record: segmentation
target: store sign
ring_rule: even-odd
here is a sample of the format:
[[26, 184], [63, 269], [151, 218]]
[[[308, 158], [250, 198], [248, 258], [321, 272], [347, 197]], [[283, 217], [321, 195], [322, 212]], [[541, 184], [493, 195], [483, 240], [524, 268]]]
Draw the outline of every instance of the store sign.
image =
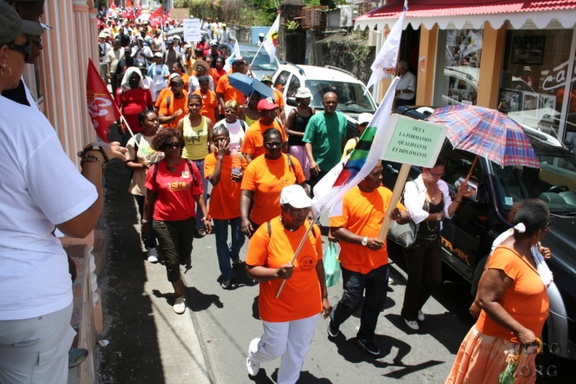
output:
[[[543, 91], [549, 91], [565, 87], [568, 75], [569, 60], [552, 69], [543, 81], [542, 86]], [[573, 69], [573, 78], [576, 78], [576, 64]]]

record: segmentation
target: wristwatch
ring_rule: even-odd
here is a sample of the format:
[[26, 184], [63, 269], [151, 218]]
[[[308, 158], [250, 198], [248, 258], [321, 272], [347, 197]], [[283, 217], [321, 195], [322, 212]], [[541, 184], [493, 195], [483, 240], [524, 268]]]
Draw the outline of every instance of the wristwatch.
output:
[[367, 246], [368, 244], [368, 237], [364, 237], [361, 242], [362, 247], [363, 246]]
[[141, 224], [147, 224], [148, 222], [148, 220], [144, 219], [142, 219], [141, 222]]
[[83, 150], [78, 152], [77, 154], [79, 157], [83, 157], [88, 151], [96, 151], [100, 152], [103, 156], [104, 160], [104, 163], [107, 163], [109, 160], [105, 152], [103, 147], [98, 145], [88, 145], [88, 146], [83, 149]]

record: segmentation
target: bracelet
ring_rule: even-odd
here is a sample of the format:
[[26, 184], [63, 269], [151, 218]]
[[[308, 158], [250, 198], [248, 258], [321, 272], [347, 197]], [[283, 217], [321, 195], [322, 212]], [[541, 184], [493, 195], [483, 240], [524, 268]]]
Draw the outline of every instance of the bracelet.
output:
[[145, 224], [149, 223], [149, 221], [145, 219], [142, 219], [141, 222], [141, 224]]
[[203, 222], [208, 222], [206, 221], [210, 222], [212, 219], [209, 215], [208, 217], [204, 217], [200, 220]]
[[436, 215], [436, 221], [441, 221], [442, 219], [441, 215], [442, 214], [438, 213]]
[[100, 152], [103, 156], [104, 160], [104, 164], [108, 162], [109, 160], [102, 146], [94, 145], [90, 145], [86, 147], [83, 150], [78, 152], [77, 155], [82, 158], [83, 157], [90, 151], [96, 151]]
[[223, 156], [219, 155], [217, 157], [218, 160], [222, 160], [223, 158]]
[[80, 166], [84, 165], [84, 163], [90, 163], [95, 162], [99, 163], [104, 169], [105, 163], [106, 162], [102, 162], [98, 157], [91, 155], [87, 154], [81, 157]]

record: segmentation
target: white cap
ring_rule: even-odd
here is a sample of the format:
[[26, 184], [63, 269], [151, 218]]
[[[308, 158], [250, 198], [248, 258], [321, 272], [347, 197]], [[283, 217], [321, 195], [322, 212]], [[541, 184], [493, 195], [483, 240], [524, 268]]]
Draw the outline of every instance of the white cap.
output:
[[154, 53], [153, 57], [160, 58], [164, 57], [163, 56], [161, 52], [157, 52], [155, 53]]
[[298, 209], [311, 207], [312, 201], [305, 191], [303, 187], [297, 184], [293, 184], [285, 187], [282, 189], [280, 197], [280, 205], [288, 204], [294, 208]]
[[363, 113], [359, 115], [357, 122], [359, 125], [364, 124], [369, 124], [373, 117], [373, 115], [369, 113]]

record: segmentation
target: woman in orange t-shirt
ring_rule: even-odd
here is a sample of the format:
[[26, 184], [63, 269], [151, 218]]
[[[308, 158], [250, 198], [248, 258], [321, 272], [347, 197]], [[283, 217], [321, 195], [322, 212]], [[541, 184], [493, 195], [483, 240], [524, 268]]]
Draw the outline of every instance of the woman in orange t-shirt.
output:
[[297, 159], [289, 155], [282, 153], [282, 135], [276, 128], [270, 128], [264, 132], [264, 145], [266, 152], [249, 163], [242, 181], [240, 207], [243, 233], [250, 237], [259, 226], [277, 216], [280, 212], [278, 202], [282, 188], [292, 184], [299, 184], [306, 188], [304, 173]]
[[[248, 275], [259, 282], [260, 291], [258, 298], [259, 315], [263, 322], [264, 334], [250, 342], [246, 364], [249, 375], [257, 376], [261, 362], [266, 362], [281, 357], [277, 383], [294, 383], [298, 380], [303, 363], [312, 339], [320, 312], [326, 318], [331, 310], [327, 294], [322, 256], [322, 241], [319, 229], [307, 220], [312, 202], [301, 185], [290, 185], [283, 188], [280, 195], [281, 214], [259, 228], [251, 239], [247, 253], [246, 268]], [[296, 256], [288, 251], [297, 248], [303, 242], [300, 252]], [[276, 297], [280, 286], [284, 282], [283, 291]]]
[[482, 310], [476, 323], [470, 330], [461, 345], [446, 383], [497, 383], [501, 372], [505, 370], [508, 363], [514, 357], [519, 355], [514, 384], [523, 384], [534, 383], [536, 378], [535, 362], [537, 346], [541, 346], [540, 336], [545, 322], [548, 316], [549, 302], [546, 288], [552, 281], [552, 276], [538, 250], [538, 245], [550, 228], [550, 214], [546, 205], [539, 199], [529, 199], [519, 203], [513, 221], [513, 233], [502, 241], [491, 254], [479, 283], [476, 303]]
[[[231, 287], [234, 274], [231, 264], [240, 265], [239, 253], [245, 241], [244, 235], [241, 231], [240, 204], [240, 185], [247, 162], [237, 150], [230, 150], [230, 135], [227, 128], [222, 125], [214, 128], [212, 135], [214, 151], [206, 156], [204, 163], [204, 174], [213, 186], [209, 206], [209, 215], [214, 219], [214, 229], [216, 244], [216, 251], [221, 274], [219, 281], [222, 288], [227, 289]], [[230, 226], [231, 234], [231, 246], [228, 248], [228, 226]]]

